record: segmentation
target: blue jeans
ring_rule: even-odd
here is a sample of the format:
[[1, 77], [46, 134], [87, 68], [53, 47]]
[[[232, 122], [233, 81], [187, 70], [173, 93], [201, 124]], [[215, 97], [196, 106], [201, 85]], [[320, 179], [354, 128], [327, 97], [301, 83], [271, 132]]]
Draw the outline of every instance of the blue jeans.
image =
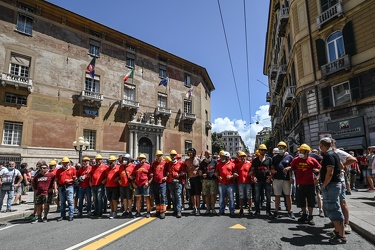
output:
[[342, 222], [344, 219], [344, 217], [341, 209], [339, 196], [340, 196], [341, 191], [342, 187], [342, 182], [337, 182], [339, 183], [331, 183], [326, 186], [327, 187], [322, 189], [323, 201], [323, 207], [324, 211], [328, 218], [332, 221], [338, 221]]
[[86, 188], [79, 187], [78, 193], [79, 199], [79, 205], [78, 209], [80, 214], [82, 215], [83, 205], [84, 197], [86, 194], [87, 200], [87, 213], [90, 214], [91, 214], [91, 189], [90, 187]]
[[230, 213], [232, 213], [235, 211], [234, 202], [234, 185], [232, 184], [219, 184], [219, 197], [220, 213], [224, 212], [225, 208], [225, 197], [228, 196], [229, 208]]
[[74, 197], [73, 199], [74, 192], [74, 188], [73, 186], [69, 186], [65, 188], [65, 191], [63, 191], [63, 188], [65, 187], [59, 187], [59, 196], [61, 204], [60, 210], [61, 216], [61, 217], [65, 217], [66, 215], [66, 201], [68, 202], [69, 216], [69, 217], [73, 217], [74, 215], [74, 202], [73, 204]]
[[261, 198], [263, 194], [265, 194], [266, 200], [266, 212], [270, 212], [271, 208], [271, 184], [266, 182], [258, 182], [254, 184], [255, 190], [255, 204], [256, 212], [260, 212], [261, 208]]
[[182, 203], [181, 195], [182, 191], [182, 185], [180, 182], [179, 184], [173, 183], [168, 183], [168, 187], [172, 196], [172, 201], [175, 214], [176, 213], [181, 211]]
[[[92, 194], [94, 199], [95, 209], [94, 213], [97, 215], [102, 215], [103, 207], [103, 201], [105, 190], [105, 188], [103, 184], [97, 186], [93, 186], [91, 187], [92, 191]], [[107, 205], [106, 203], [105, 205]]]
[[153, 182], [152, 186], [155, 202], [156, 205], [166, 205], [166, 184], [165, 182], [160, 184], [156, 183]]
[[14, 194], [14, 190], [8, 191], [6, 191], [0, 190], [0, 210], [1, 210], [3, 205], [3, 201], [5, 197], [6, 194], [8, 194], [7, 201], [7, 206], [6, 210], [9, 211], [11, 210], [11, 206], [13, 201]]

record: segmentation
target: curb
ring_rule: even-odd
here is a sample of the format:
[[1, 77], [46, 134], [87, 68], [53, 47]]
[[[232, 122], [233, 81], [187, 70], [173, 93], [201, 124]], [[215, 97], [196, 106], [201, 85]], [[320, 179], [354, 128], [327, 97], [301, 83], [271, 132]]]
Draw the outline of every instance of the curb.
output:
[[349, 223], [353, 230], [354, 231], [371, 243], [375, 245], [375, 237], [374, 233], [367, 230], [362, 227], [361, 227], [355, 223], [354, 224], [351, 220], [350, 223]]
[[[8, 221], [16, 219], [23, 218], [31, 214], [32, 212], [33, 211], [29, 211], [27, 212], [17, 213], [8, 215], [3, 217], [0, 217], [0, 223], [4, 222], [8, 222]], [[9, 213], [11, 213], [10, 211]]]

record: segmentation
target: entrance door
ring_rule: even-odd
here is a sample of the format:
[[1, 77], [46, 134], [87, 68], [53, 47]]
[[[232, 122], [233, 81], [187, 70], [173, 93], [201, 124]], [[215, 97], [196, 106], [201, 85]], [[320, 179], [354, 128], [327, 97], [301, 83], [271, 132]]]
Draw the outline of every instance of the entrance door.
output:
[[151, 140], [145, 137], [141, 137], [138, 144], [139, 145], [138, 150], [139, 154], [145, 154], [147, 158], [147, 160], [150, 164], [152, 161], [152, 144]]

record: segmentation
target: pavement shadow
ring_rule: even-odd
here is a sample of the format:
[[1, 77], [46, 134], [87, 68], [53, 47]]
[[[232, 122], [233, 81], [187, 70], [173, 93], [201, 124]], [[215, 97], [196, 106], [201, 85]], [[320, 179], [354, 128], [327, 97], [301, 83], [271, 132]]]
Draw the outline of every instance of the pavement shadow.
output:
[[375, 202], [374, 199], [375, 198], [369, 197], [354, 197], [350, 199], [355, 200], [367, 200]]
[[24, 218], [20, 219], [16, 219], [8, 221], [8, 223], [13, 224], [28, 224], [32, 222], [33, 221], [29, 219], [25, 219]]
[[[328, 236], [326, 237], [320, 234], [324, 233], [323, 228], [313, 227], [314, 226], [300, 225], [296, 226], [298, 227], [292, 228], [288, 228], [289, 230], [294, 231], [296, 232], [292, 238], [282, 237], [280, 239], [281, 241], [290, 243], [290, 244], [294, 246], [303, 247], [309, 245], [331, 245], [328, 241], [329, 237]], [[304, 232], [308, 234], [309, 235], [303, 234], [303, 235], [298, 233], [299, 232]]]

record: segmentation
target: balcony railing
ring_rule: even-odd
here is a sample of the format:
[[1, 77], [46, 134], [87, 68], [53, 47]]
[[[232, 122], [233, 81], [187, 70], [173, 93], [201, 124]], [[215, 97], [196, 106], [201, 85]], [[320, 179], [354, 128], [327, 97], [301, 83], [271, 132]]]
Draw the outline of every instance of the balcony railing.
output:
[[284, 107], [291, 107], [292, 102], [295, 97], [295, 95], [296, 87], [294, 86], [290, 86], [288, 87], [287, 87], [283, 95], [283, 103]]
[[277, 29], [279, 38], [280, 37], [284, 37], [286, 32], [286, 26], [288, 22], [289, 16], [289, 7], [284, 7], [286, 8], [281, 8], [279, 13], [278, 24]]
[[206, 129], [210, 130], [211, 128], [212, 130], [212, 123], [210, 121], [206, 121], [205, 124]]
[[20, 76], [7, 73], [2, 73], [1, 84], [5, 87], [7, 84], [12, 85], [16, 87], [16, 89], [19, 89], [19, 87], [28, 88], [28, 89], [31, 93], [33, 86], [32, 79], [28, 77]]
[[274, 65], [271, 65], [269, 71], [270, 71], [269, 73], [271, 77], [272, 80], [274, 80], [277, 74], [277, 72], [278, 68], [276, 64], [272, 64]]
[[316, 18], [317, 28], [319, 29], [326, 23], [333, 19], [333, 18], [342, 16], [343, 11], [343, 7], [341, 3], [340, 2], [338, 3], [322, 13], [322, 14], [317, 17]]
[[157, 113], [160, 114], [170, 116], [171, 114], [171, 109], [165, 108], [167, 107], [157, 107]]
[[122, 107], [132, 108], [137, 109], [139, 108], [139, 102], [133, 100], [127, 99], [123, 98], [125, 99], [122, 99]]
[[90, 91], [84, 90], [81, 92], [81, 96], [83, 99], [95, 101], [101, 101], [99, 102], [103, 101], [103, 94], [99, 94], [101, 93]]
[[343, 70], [349, 70], [351, 66], [350, 57], [349, 55], [346, 55], [334, 61], [324, 65], [321, 68], [323, 78], [327, 77], [329, 75], [337, 72]]
[[195, 121], [196, 119], [196, 114], [192, 114], [190, 113], [184, 112], [182, 116], [182, 120], [186, 120]]
[[270, 103], [269, 110], [269, 115], [272, 115], [275, 109], [277, 104], [275, 96], [274, 98], [272, 98]]
[[275, 90], [276, 92], [280, 92], [282, 84], [283, 81], [287, 71], [287, 65], [285, 64], [281, 65], [280, 65], [277, 72], [275, 83]]
[[266, 95], [266, 102], [270, 102], [271, 98], [271, 96], [270, 92], [267, 92]]

